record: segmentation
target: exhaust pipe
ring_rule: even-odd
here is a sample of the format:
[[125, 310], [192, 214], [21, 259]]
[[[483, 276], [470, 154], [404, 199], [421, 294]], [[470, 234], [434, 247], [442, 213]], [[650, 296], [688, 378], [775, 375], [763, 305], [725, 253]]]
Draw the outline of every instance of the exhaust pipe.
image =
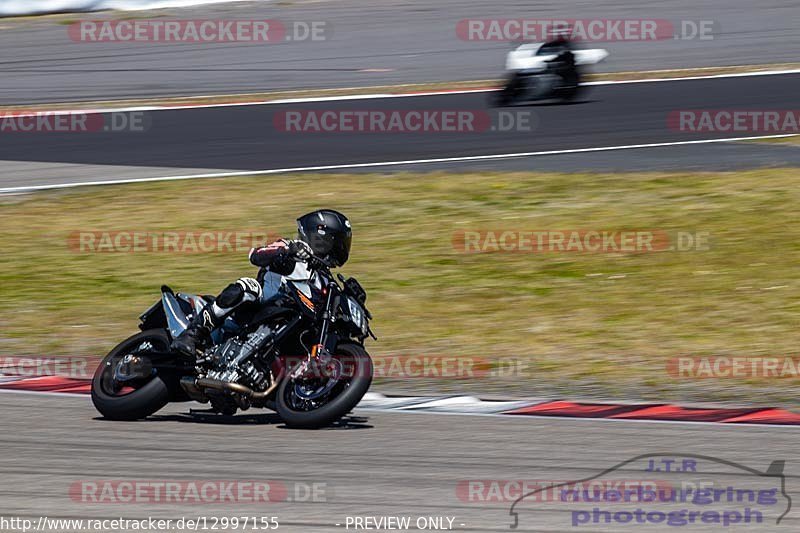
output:
[[277, 388], [280, 380], [275, 380], [269, 388], [262, 392], [254, 391], [250, 388], [241, 384], [206, 378], [193, 378], [188, 376], [181, 379], [181, 385], [190, 396], [197, 393], [204, 397], [202, 390], [207, 388], [239, 394], [256, 403], [264, 402], [270, 394]]

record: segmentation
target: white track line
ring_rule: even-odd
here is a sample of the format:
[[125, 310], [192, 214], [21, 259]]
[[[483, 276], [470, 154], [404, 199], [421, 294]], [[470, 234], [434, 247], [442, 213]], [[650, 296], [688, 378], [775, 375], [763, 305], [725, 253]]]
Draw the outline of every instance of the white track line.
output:
[[256, 170], [186, 175], [121, 179], [102, 181], [94, 181], [0, 188], [0, 195], [52, 189], [58, 189], [97, 185], [107, 185], [197, 179], [204, 179], [276, 174], [369, 168], [376, 168], [392, 166], [482, 161], [584, 153], [702, 144], [708, 144], [752, 140], [785, 138], [797, 136], [794, 134], [769, 135], [667, 142], [612, 146], [554, 150], [531, 152], [421, 159], [366, 163], [358, 163]]
[[[37, 116], [42, 114], [53, 115], [94, 114], [138, 112], [148, 112], [172, 110], [187, 110], [213, 108], [239, 107], [307, 103], [372, 99], [399, 98], [422, 96], [431, 96], [488, 92], [493, 89], [471, 89], [469, 90], [449, 91], [418, 93], [401, 93], [397, 94], [383, 93], [321, 97], [291, 98], [274, 100], [204, 104], [168, 105], [155, 105], [112, 108], [58, 110], [19, 111], [9, 110], [0, 114], [15, 117]], [[211, 95], [200, 98], [214, 98], [217, 96]]]
[[783, 70], [770, 70], [750, 72], [702, 75], [675, 77], [643, 79], [623, 80], [612, 80], [588, 82], [583, 85], [606, 85], [627, 84], [644, 83], [697, 80], [714, 79], [777, 75], [796, 74], [800, 74], [800, 69], [787, 69]]
[[[437, 96], [490, 92], [494, 90], [490, 88], [474, 89], [402, 93], [393, 94], [389, 93], [377, 93], [371, 94], [293, 98], [259, 101], [177, 105], [151, 105], [110, 108], [88, 109], [25, 111], [7, 111], [10, 115], [23, 117], [28, 116], [36, 116], [43, 113], [50, 115], [94, 114], [113, 113], [162, 111], [169, 110], [189, 110], [194, 109], [257, 106], [359, 100]], [[766, 71], [692, 76], [669, 78], [658, 78], [634, 80], [614, 80], [587, 82], [586, 86], [618, 85], [642, 83], [672, 82], [745, 77], [796, 74], [800, 74], [800, 69]], [[244, 95], [212, 95], [193, 97], [191, 98], [214, 98], [237, 97]], [[361, 90], [356, 87], [351, 90]]]

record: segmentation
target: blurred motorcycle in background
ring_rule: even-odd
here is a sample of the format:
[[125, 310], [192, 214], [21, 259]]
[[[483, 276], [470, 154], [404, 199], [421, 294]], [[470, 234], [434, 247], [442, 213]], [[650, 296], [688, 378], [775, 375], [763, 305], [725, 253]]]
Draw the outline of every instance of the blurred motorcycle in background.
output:
[[573, 101], [581, 91], [582, 73], [583, 67], [601, 62], [610, 54], [604, 49], [574, 49], [570, 41], [564, 38], [558, 38], [549, 42], [524, 43], [508, 53], [506, 60], [507, 80], [503, 87], [491, 95], [491, 104], [495, 106], [507, 106], [520, 103], [550, 100], [565, 102]]

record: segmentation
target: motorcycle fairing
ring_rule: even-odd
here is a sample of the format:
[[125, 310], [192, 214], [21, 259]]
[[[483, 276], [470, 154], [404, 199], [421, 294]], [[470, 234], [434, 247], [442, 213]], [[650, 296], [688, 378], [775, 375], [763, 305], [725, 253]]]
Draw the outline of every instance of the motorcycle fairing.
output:
[[[537, 55], [539, 50], [544, 43], [529, 43], [523, 44], [508, 53], [506, 60], [506, 70], [517, 71], [521, 70], [532, 71], [544, 70], [547, 66], [549, 61], [553, 60], [558, 56], [554, 54]], [[582, 49], [573, 51], [576, 65], [586, 65], [598, 63], [604, 60], [610, 54], [604, 49]]]

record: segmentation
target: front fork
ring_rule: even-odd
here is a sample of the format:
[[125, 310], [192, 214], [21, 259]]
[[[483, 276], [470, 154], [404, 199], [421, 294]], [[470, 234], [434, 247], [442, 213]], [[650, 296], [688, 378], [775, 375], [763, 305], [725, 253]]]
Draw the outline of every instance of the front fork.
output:
[[330, 281], [324, 290], [326, 295], [325, 304], [321, 314], [321, 325], [317, 342], [312, 347], [306, 362], [298, 367], [298, 371], [294, 373], [293, 377], [324, 377], [328, 376], [330, 369], [329, 365], [335, 345], [337, 339], [335, 335], [330, 335], [329, 332], [335, 318], [335, 310], [339, 304], [338, 286], [334, 281]]

